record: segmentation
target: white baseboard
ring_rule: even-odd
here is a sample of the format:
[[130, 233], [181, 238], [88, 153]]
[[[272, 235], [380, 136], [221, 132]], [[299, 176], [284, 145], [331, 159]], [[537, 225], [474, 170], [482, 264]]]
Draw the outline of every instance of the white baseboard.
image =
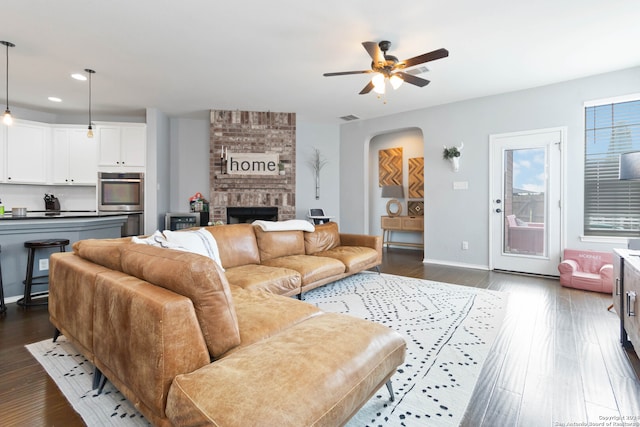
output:
[[20, 295], [17, 295], [19, 296], [15, 296], [7, 297], [5, 299], [5, 304], [13, 303], [17, 301], [24, 296]]
[[473, 269], [486, 270], [490, 270], [488, 265], [483, 265], [463, 263], [447, 261], [442, 260], [428, 259], [423, 259], [423, 263], [435, 264], [456, 267]]

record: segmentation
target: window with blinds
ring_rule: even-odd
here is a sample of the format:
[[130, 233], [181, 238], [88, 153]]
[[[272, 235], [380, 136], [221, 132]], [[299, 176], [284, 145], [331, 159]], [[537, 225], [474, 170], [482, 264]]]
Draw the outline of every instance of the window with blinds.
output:
[[640, 151], [640, 99], [590, 106], [585, 107], [585, 160], [584, 183], [585, 188], [584, 211], [584, 235], [617, 236], [640, 236], [640, 181], [619, 181], [619, 162], [620, 154], [633, 151]]

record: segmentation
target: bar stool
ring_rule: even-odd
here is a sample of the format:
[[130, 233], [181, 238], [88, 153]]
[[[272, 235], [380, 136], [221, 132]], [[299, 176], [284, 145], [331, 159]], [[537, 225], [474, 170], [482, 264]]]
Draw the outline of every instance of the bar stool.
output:
[[[0, 264], [0, 314], [5, 312], [7, 309], [4, 299], [4, 294], [2, 278], [2, 274], [1, 263]], [[1, 252], [1, 244], [0, 246], [0, 254]]]
[[[18, 300], [16, 304], [23, 306], [45, 305], [48, 304], [48, 300], [44, 298], [36, 298], [43, 296], [48, 295], [48, 291], [32, 294], [30, 288], [34, 285], [39, 285], [48, 284], [48, 275], [39, 276], [33, 277], [36, 250], [50, 248], [59, 248], [59, 252], [66, 252], [65, 247], [71, 242], [67, 239], [53, 239], [32, 240], [24, 242], [24, 247], [28, 249], [28, 255], [26, 277], [23, 282], [25, 286], [24, 297]], [[33, 301], [34, 297], [37, 301]]]

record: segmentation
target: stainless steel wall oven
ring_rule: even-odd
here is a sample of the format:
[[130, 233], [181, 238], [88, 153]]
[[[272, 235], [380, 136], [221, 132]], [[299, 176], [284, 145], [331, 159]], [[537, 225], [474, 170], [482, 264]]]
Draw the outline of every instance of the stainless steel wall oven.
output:
[[140, 172], [128, 172], [124, 173], [116, 172], [98, 172], [98, 210], [101, 212], [120, 212], [127, 214], [128, 218], [122, 229], [122, 236], [130, 236], [139, 235], [144, 233], [143, 221], [144, 215], [144, 174]]

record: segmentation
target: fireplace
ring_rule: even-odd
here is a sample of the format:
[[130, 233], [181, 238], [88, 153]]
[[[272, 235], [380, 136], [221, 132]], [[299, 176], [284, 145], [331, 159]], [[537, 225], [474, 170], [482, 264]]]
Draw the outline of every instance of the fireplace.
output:
[[227, 207], [227, 224], [247, 223], [251, 223], [256, 220], [278, 221], [278, 207]]

